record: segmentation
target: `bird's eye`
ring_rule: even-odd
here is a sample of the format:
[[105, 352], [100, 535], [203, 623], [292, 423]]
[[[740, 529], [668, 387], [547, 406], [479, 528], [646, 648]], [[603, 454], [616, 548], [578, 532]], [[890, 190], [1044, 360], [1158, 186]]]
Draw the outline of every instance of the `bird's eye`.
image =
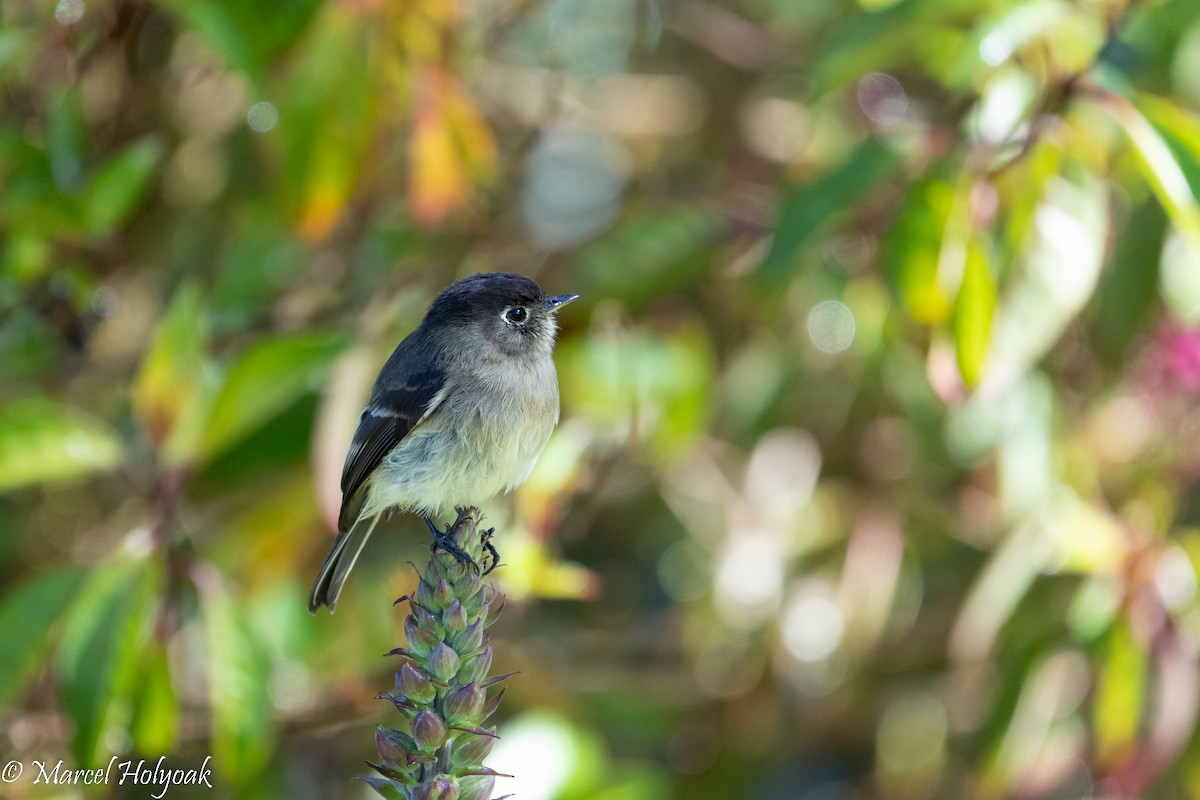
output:
[[515, 324], [520, 324], [525, 322], [528, 318], [529, 314], [526, 308], [517, 306], [509, 309], [504, 314], [506, 320]]

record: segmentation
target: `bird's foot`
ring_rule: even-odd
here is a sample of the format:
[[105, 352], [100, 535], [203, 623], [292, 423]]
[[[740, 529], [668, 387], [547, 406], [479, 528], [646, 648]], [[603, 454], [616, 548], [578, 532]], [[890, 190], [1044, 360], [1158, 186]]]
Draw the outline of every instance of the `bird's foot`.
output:
[[494, 533], [494, 528], [489, 528], [481, 534], [481, 544], [483, 548], [490, 557], [486, 568], [481, 574], [486, 575], [493, 571], [499, 565], [499, 554], [496, 548], [491, 542], [491, 538]]
[[428, 515], [422, 515], [434, 539], [431, 549], [435, 553], [439, 548], [454, 557], [457, 563], [464, 567], [468, 567], [478, 572], [480, 568], [467, 552], [454, 542], [451, 533], [454, 526], [450, 525], [444, 530], [438, 528]]

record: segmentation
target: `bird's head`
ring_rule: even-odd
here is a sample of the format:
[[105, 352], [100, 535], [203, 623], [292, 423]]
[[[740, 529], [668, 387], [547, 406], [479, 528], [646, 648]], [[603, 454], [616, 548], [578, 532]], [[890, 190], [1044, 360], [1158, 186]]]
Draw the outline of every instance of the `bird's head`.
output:
[[445, 289], [433, 302], [426, 317], [426, 323], [458, 333], [466, 337], [480, 335], [507, 357], [532, 356], [551, 352], [556, 330], [555, 314], [579, 295], [546, 295], [534, 280], [513, 273], [485, 273], [474, 275], [456, 282]]

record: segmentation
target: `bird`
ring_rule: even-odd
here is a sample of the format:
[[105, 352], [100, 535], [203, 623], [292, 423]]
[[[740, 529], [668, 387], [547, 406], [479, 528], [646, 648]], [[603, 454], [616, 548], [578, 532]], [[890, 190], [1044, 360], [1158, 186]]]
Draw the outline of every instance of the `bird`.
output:
[[[579, 295], [546, 295], [534, 280], [511, 272], [479, 273], [452, 283], [433, 300], [417, 328], [399, 343], [378, 374], [345, 459], [341, 481], [342, 498], [336, 538], [313, 584], [308, 603], [311, 614], [323, 604], [333, 611], [348, 576], [380, 518], [397, 510], [414, 512], [423, 517], [434, 537], [434, 549], [443, 548], [464, 564], [472, 561], [432, 519], [457, 507], [474, 506], [525, 482], [559, 419], [559, 391], [553, 358], [558, 312]], [[498, 556], [490, 547], [493, 568]]]

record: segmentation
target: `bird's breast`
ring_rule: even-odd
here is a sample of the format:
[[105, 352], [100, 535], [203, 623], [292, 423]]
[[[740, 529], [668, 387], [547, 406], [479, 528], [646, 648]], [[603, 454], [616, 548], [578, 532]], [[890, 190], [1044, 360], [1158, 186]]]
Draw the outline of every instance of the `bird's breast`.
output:
[[427, 420], [415, 428], [385, 460], [376, 485], [373, 506], [396, 505], [439, 512], [461, 505], [476, 505], [525, 481], [559, 418], [559, 398], [553, 362], [548, 357], [542, 361], [465, 374], [454, 386], [448, 386], [445, 400]]

